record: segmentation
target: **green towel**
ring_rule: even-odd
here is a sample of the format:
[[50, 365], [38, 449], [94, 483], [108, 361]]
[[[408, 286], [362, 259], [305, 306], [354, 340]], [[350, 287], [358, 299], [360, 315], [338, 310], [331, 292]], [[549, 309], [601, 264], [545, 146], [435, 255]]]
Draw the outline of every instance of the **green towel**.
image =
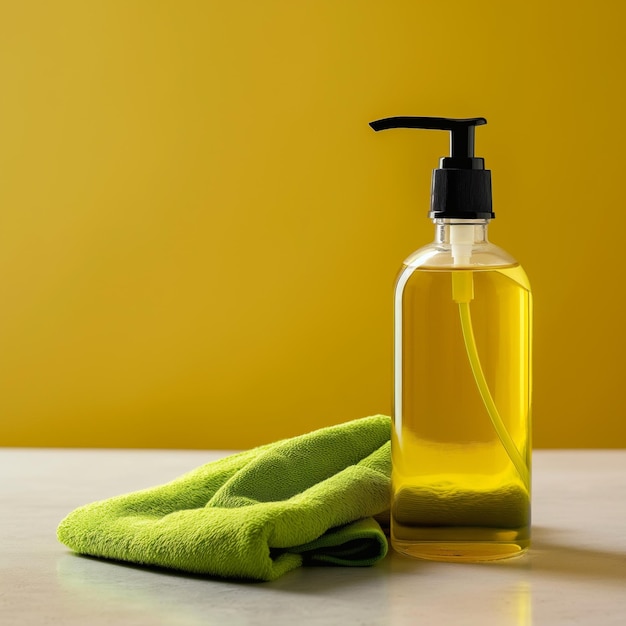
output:
[[389, 508], [390, 443], [390, 419], [384, 416], [371, 416], [257, 448], [206, 464], [167, 484], [83, 506], [68, 515], [58, 527], [58, 539], [73, 550], [82, 554], [229, 578], [272, 580], [305, 563], [328, 563], [346, 565], [370, 565], [386, 555], [387, 543], [384, 532], [373, 518]]

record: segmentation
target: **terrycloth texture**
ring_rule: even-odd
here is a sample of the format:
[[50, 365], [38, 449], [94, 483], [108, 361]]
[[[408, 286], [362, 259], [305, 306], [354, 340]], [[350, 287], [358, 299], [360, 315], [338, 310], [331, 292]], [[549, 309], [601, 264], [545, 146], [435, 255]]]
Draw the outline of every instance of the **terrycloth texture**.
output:
[[272, 580], [306, 562], [323, 562], [346, 565], [369, 565], [386, 555], [387, 541], [380, 527], [372, 517], [389, 508], [390, 443], [390, 419], [383, 416], [373, 416], [316, 431], [299, 437], [264, 446], [204, 465], [167, 484], [83, 506], [66, 517], [58, 527], [58, 539], [75, 551], [83, 554], [230, 578]]

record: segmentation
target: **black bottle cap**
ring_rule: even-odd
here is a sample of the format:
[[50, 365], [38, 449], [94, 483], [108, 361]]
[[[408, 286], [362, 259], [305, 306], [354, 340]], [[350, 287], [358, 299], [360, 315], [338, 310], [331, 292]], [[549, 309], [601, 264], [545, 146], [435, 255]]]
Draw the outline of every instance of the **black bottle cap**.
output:
[[490, 219], [495, 218], [492, 208], [491, 172], [484, 169], [484, 159], [474, 156], [475, 126], [487, 124], [486, 118], [451, 119], [453, 118], [398, 116], [373, 121], [369, 125], [376, 131], [395, 128], [431, 129], [450, 131], [450, 157], [441, 157], [438, 169], [433, 170], [431, 193], [431, 209], [428, 217], [435, 218], [468, 219]]

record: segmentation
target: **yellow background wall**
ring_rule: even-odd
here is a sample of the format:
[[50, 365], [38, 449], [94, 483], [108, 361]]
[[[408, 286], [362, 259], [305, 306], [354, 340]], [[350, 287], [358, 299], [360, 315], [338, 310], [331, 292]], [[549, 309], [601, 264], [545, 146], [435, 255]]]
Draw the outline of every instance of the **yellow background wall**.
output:
[[448, 148], [445, 133], [397, 132], [375, 135], [366, 122], [395, 114], [486, 116], [490, 124], [478, 130], [479, 152], [493, 171], [496, 218], [490, 238], [523, 261], [533, 284], [536, 304], [534, 437], [536, 447], [626, 447], [624, 281], [626, 206], [622, 191], [626, 172], [624, 4], [614, 1], [447, 2], [326, 0], [200, 1], [184, 0], [31, 1], [0, 3], [0, 445], [241, 448], [391, 408], [391, 292], [401, 260], [433, 236], [427, 213], [431, 169]]

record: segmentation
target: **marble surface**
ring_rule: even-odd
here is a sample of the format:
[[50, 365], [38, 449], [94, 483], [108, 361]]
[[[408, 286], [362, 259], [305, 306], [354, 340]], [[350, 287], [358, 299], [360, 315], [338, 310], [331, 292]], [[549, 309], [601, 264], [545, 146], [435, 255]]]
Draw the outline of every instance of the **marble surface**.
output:
[[626, 624], [626, 450], [598, 451], [537, 451], [534, 456], [533, 545], [528, 555], [515, 560], [484, 564], [452, 564], [411, 560], [392, 554], [373, 568], [301, 568], [272, 583], [236, 583], [151, 570], [76, 556], [55, 540], [56, 525], [71, 509], [88, 502], [165, 482], [226, 452], [0, 449], [0, 623], [4, 626], [48, 625], [209, 625], [224, 626], [308, 624], [385, 625], [525, 626], [551, 624], [607, 626]]

